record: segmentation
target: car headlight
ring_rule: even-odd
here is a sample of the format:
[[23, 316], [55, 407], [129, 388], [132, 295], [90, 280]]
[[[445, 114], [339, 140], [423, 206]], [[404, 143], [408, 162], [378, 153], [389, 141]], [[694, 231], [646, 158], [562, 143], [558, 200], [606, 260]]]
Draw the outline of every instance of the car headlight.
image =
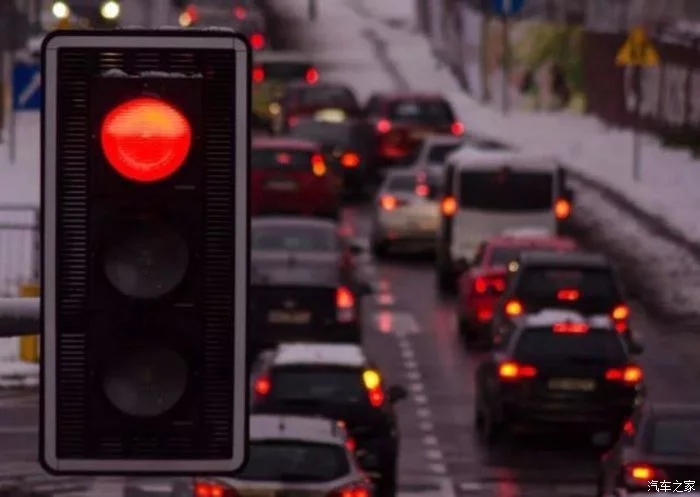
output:
[[100, 12], [102, 17], [109, 20], [113, 20], [119, 17], [120, 13], [120, 5], [117, 1], [111, 0], [102, 4]]
[[59, 1], [52, 4], [52, 14], [58, 19], [67, 19], [70, 15], [70, 10], [68, 6], [63, 2]]

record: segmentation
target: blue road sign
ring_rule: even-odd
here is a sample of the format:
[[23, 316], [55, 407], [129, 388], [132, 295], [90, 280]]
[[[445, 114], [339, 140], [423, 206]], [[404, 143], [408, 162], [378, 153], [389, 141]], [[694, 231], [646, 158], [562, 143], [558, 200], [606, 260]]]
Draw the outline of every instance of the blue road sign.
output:
[[492, 0], [492, 8], [494, 13], [500, 15], [508, 15], [508, 16], [517, 14], [521, 11], [524, 6], [525, 0]]
[[38, 111], [41, 107], [41, 73], [40, 66], [35, 63], [16, 61], [13, 68], [13, 77], [12, 81], [13, 91], [13, 109], [16, 111]]

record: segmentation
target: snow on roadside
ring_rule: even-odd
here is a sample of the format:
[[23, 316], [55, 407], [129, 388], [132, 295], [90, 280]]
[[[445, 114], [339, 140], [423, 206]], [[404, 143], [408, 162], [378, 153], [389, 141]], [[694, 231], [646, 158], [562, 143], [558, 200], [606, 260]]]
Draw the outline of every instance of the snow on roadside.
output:
[[19, 353], [20, 341], [19, 337], [14, 337], [10, 338], [0, 338], [0, 389], [19, 388], [26, 388], [38, 386], [39, 382], [39, 365], [34, 363], [24, 362], [19, 359]]

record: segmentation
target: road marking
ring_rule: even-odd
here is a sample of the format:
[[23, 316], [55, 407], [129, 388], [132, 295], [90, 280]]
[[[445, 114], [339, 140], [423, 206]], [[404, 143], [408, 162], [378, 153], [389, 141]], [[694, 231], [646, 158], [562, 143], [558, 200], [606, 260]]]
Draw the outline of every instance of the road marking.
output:
[[407, 371], [406, 373], [406, 377], [411, 380], [416, 381], [420, 381], [422, 378], [421, 372], [417, 371]]
[[430, 421], [421, 421], [419, 424], [419, 428], [424, 431], [428, 432], [432, 432], [434, 429], [434, 424]]
[[385, 292], [377, 294], [375, 299], [375, 303], [381, 306], [391, 306], [395, 304], [395, 299], [392, 293]]
[[438, 445], [438, 440], [436, 436], [432, 435], [425, 435], [422, 440], [424, 445], [430, 446], [434, 446]]
[[414, 360], [408, 359], [404, 361], [404, 366], [406, 369], [413, 370], [418, 369], [418, 363]]
[[423, 392], [424, 390], [424, 385], [421, 383], [412, 383], [409, 388], [415, 392]]
[[[447, 469], [445, 465], [441, 463], [431, 463], [429, 466], [432, 471], [436, 473], [441, 474], [443, 475], [447, 473]], [[446, 494], [442, 494], [443, 496]]]
[[397, 336], [397, 342], [400, 349], [405, 350], [411, 350], [412, 346], [410, 342], [406, 339], [404, 334], [404, 336]]
[[421, 407], [416, 409], [416, 415], [421, 418], [428, 418], [432, 417], [432, 413], [431, 413], [430, 409], [429, 409], [425, 407]]
[[404, 359], [412, 359], [416, 356], [415, 355], [412, 349], [408, 348], [401, 350], [401, 354]]
[[475, 482], [461, 482], [458, 486], [461, 491], [466, 492], [473, 492], [480, 491], [483, 489], [483, 485], [481, 483]]
[[438, 460], [442, 460], [443, 458], [443, 454], [440, 450], [436, 449], [428, 449], [430, 450], [426, 450], [425, 454], [428, 459], [437, 461]]
[[418, 404], [424, 405], [428, 403], [428, 400], [426, 396], [421, 394], [416, 394], [418, 395], [414, 395], [414, 401]]

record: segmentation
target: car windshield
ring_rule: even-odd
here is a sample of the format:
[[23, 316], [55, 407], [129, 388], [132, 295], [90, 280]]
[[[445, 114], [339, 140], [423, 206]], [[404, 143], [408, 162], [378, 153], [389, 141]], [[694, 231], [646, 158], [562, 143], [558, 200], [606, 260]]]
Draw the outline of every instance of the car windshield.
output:
[[457, 143], [456, 144], [442, 145], [434, 145], [430, 147], [427, 156], [427, 162], [433, 164], [441, 164], [445, 162], [447, 156], [453, 151], [461, 146], [461, 144]]
[[359, 104], [351, 90], [344, 87], [310, 87], [297, 90], [292, 98], [292, 103], [299, 106], [304, 107], [308, 106], [311, 107], [331, 107], [335, 106], [354, 110], [359, 109]]
[[536, 328], [525, 331], [519, 338], [514, 351], [514, 358], [519, 361], [536, 363], [540, 361], [561, 360], [570, 361], [578, 359], [591, 360], [598, 360], [605, 363], [618, 364], [624, 363], [627, 359], [627, 355], [619, 337], [609, 330], [592, 329], [585, 333], [554, 333], [551, 328]]
[[361, 371], [355, 368], [305, 367], [290, 367], [286, 368], [278, 367], [273, 370], [272, 379], [272, 388], [269, 395], [270, 400], [286, 402], [292, 401], [301, 402], [324, 402], [344, 404], [366, 404], [368, 400], [367, 392], [362, 382]]
[[348, 474], [351, 470], [346, 451], [343, 446], [327, 444], [290, 441], [271, 441], [251, 441], [248, 447], [248, 455], [246, 463], [240, 471], [236, 473], [235, 478], [243, 480], [263, 481], [324, 482], [335, 480]]
[[325, 252], [337, 250], [337, 235], [334, 229], [326, 227], [311, 227], [292, 224], [284, 225], [277, 224], [269, 226], [253, 226], [251, 232], [251, 250], [275, 250]]
[[442, 125], [451, 124], [455, 120], [450, 106], [444, 100], [405, 100], [390, 104], [387, 118], [396, 122], [412, 122], [430, 125]]
[[253, 169], [267, 169], [294, 170], [298, 171], [303, 170], [310, 170], [312, 152], [304, 150], [296, 150], [284, 148], [253, 148], [251, 154], [251, 163]]
[[461, 173], [459, 194], [460, 206], [469, 209], [503, 212], [526, 212], [551, 210], [553, 203], [553, 186], [554, 181], [552, 173], [532, 173], [514, 172], [503, 169], [491, 171], [470, 171]]
[[577, 289], [583, 299], [591, 298], [595, 299], [615, 300], [619, 297], [616, 283], [612, 273], [609, 269], [588, 268], [545, 268], [534, 267], [526, 268], [517, 286], [517, 294], [524, 298], [549, 299], [556, 298], [558, 291], [565, 289]]
[[673, 416], [671, 417], [664, 417], [654, 420], [651, 427], [650, 447], [651, 452], [659, 455], [700, 457], [700, 421], [697, 417], [683, 416]]

